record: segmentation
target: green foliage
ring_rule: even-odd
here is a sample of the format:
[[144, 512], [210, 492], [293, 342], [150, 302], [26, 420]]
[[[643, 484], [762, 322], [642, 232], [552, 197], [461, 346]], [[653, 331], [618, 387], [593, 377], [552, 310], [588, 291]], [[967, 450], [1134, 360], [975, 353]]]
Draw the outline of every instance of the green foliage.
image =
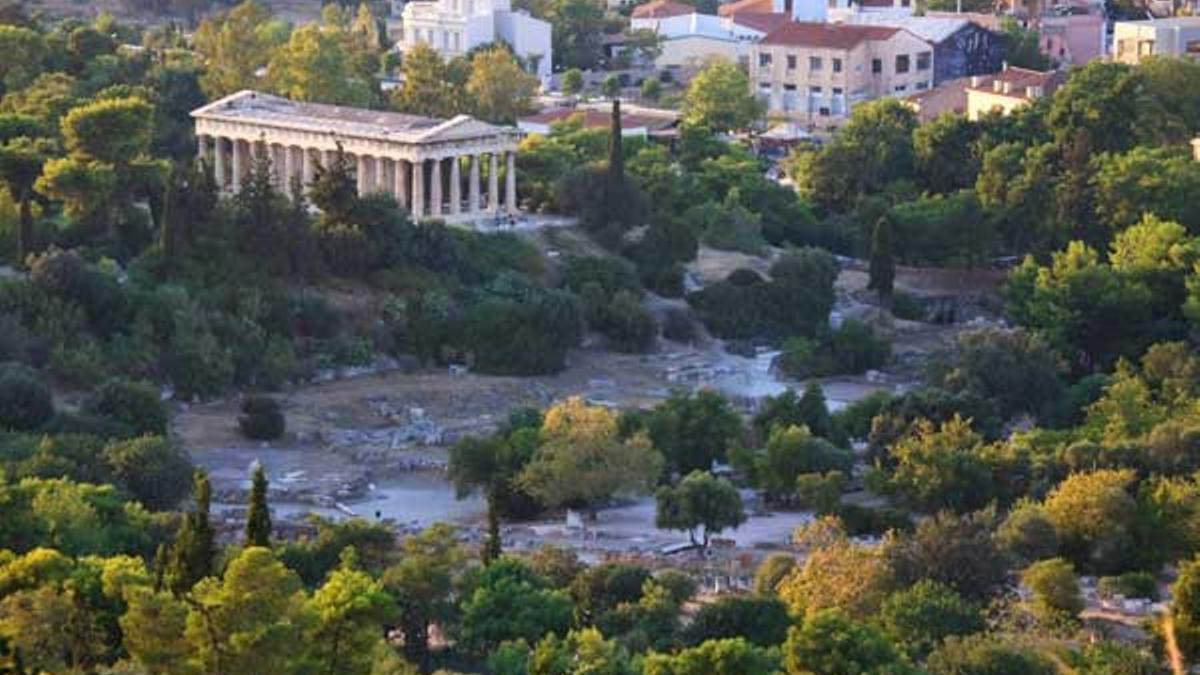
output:
[[129, 429], [130, 435], [142, 435], [147, 434], [166, 435], [169, 416], [156, 387], [146, 382], [132, 381], [118, 378], [106, 381], [95, 390], [83, 408], [85, 413], [109, 419]]
[[5, 365], [0, 370], [0, 427], [10, 430], [34, 430], [49, 420], [54, 413], [53, 401], [49, 389], [34, 371], [24, 367], [13, 365]]
[[711, 470], [713, 462], [725, 461], [728, 450], [737, 442], [742, 431], [741, 421], [726, 399], [715, 392], [703, 390], [692, 394], [677, 392], [654, 408], [645, 418], [645, 428], [654, 447], [663, 454], [671, 471], [684, 475], [694, 471]]
[[[393, 598], [399, 612], [399, 625], [405, 636], [404, 656], [420, 667], [427, 668], [429, 656], [429, 626], [434, 623], [447, 625], [457, 616], [458, 608], [454, 601], [455, 586], [459, 579], [466, 554], [456, 540], [453, 528], [445, 524], [436, 524], [417, 535], [404, 539], [399, 562], [386, 570], [382, 578], [385, 589]], [[484, 597], [477, 602], [484, 604], [500, 602], [482, 583], [475, 596], [484, 590]], [[489, 617], [481, 615], [478, 621], [488, 621]], [[482, 629], [476, 626], [472, 630]]]
[[826, 610], [806, 620], [802, 626], [790, 628], [787, 642], [783, 648], [785, 667], [788, 674], [821, 673], [832, 675], [860, 675], [894, 673], [902, 662], [902, 658], [882, 634], [872, 627], [852, 621], [839, 612]]
[[1097, 584], [1097, 592], [1101, 597], [1112, 598], [1119, 595], [1128, 598], [1145, 598], [1151, 600], [1157, 600], [1160, 596], [1158, 583], [1153, 574], [1146, 572], [1128, 572], [1119, 575], [1100, 578]]
[[702, 605], [684, 632], [684, 641], [690, 645], [698, 646], [710, 641], [728, 639], [744, 639], [747, 643], [761, 647], [779, 646], [786, 640], [791, 621], [785, 605], [777, 598], [755, 597], [725, 597], [714, 602]]
[[796, 565], [796, 558], [792, 555], [777, 553], [770, 556], [763, 561], [755, 572], [754, 581], [754, 590], [756, 595], [763, 596], [774, 596], [779, 583], [790, 574]]
[[733, 63], [722, 61], [713, 61], [707, 65], [691, 80], [684, 98], [684, 119], [687, 124], [703, 126], [717, 132], [725, 132], [750, 128], [762, 117], [764, 111], [762, 102], [754, 96], [746, 75]]
[[1135, 479], [1134, 473], [1129, 470], [1102, 469], [1085, 473], [1073, 474], [1057, 486], [1047, 497], [1044, 504], [1046, 513], [1058, 534], [1062, 555], [1084, 571], [1106, 572], [1119, 571], [1129, 564], [1136, 552], [1134, 541], [1137, 513], [1137, 502], [1129, 492]]
[[656, 528], [687, 531], [692, 542], [707, 549], [711, 537], [728, 528], [736, 528], [744, 522], [746, 518], [740, 494], [734, 486], [728, 481], [697, 470], [684, 477], [677, 486], [661, 486], [656, 493]]
[[238, 418], [239, 429], [245, 437], [254, 440], [277, 440], [283, 436], [286, 426], [286, 420], [277, 399], [265, 396], [248, 396], [243, 401], [241, 407], [241, 414]]
[[913, 533], [892, 539], [886, 543], [883, 553], [900, 586], [927, 579], [949, 586], [966, 599], [973, 601], [985, 601], [1007, 581], [1008, 564], [992, 537], [997, 519], [994, 510], [989, 509], [966, 515], [958, 515], [942, 512], [919, 522]]
[[251, 477], [251, 488], [245, 526], [245, 539], [247, 546], [256, 547], [270, 547], [272, 525], [270, 511], [267, 501], [268, 483], [265, 470], [261, 464], [256, 464]]
[[643, 664], [643, 675], [769, 675], [779, 672], [779, 657], [775, 651], [759, 648], [740, 638], [707, 641], [698, 646], [682, 650], [672, 655], [654, 653], [647, 656]]
[[1035, 563], [1022, 572], [1021, 583], [1031, 591], [1034, 612], [1044, 621], [1053, 622], [1062, 618], [1073, 620], [1085, 607], [1074, 565], [1061, 558], [1052, 558]]
[[871, 325], [852, 319], [846, 319], [836, 329], [818, 330], [815, 338], [796, 337], [785, 341], [779, 363], [780, 368], [792, 378], [806, 378], [848, 374], [861, 374], [869, 370], [883, 367], [891, 357], [891, 344], [887, 338], [876, 334]]
[[970, 428], [970, 423], [957, 416], [937, 427], [926, 420], [918, 421], [912, 433], [891, 447], [890, 454], [895, 466], [887, 477], [886, 488], [911, 507], [927, 511], [950, 509], [961, 513], [981, 508], [996, 498], [1005, 496], [998, 493], [982, 438]]
[[184, 515], [183, 521], [167, 553], [166, 570], [157, 570], [164, 578], [167, 587], [177, 595], [185, 594], [200, 580], [213, 574], [218, 551], [215, 540], [216, 532], [210, 521], [211, 486], [205, 472], [199, 471], [194, 474], [192, 491], [193, 509]]
[[922, 580], [908, 588], [897, 592], [887, 598], [882, 605], [879, 618], [880, 625], [885, 635], [914, 659], [921, 660], [939, 646], [945, 638], [976, 633], [984, 629], [983, 617], [979, 607], [966, 601], [948, 586], [934, 581]]
[[961, 638], [949, 637], [927, 660], [926, 667], [932, 675], [1052, 675], [1059, 671], [1051, 660], [1027, 644], [1012, 644], [991, 636], [979, 635]]
[[543, 580], [537, 577], [526, 566], [514, 560], [503, 558], [484, 569], [473, 592], [463, 601], [460, 638], [463, 648], [470, 653], [481, 655], [487, 654], [506, 641], [521, 640], [536, 643], [548, 634], [565, 635], [571, 620], [571, 603], [563, 593], [546, 588]]
[[315, 534], [287, 542], [278, 552], [279, 557], [289, 568], [296, 572], [308, 587], [315, 587], [337, 568], [342, 557], [352, 550], [357, 566], [374, 575], [381, 574], [391, 559], [396, 545], [396, 536], [387, 526], [357, 518], [335, 521], [312, 515], [310, 522], [315, 526]]
[[733, 463], [748, 474], [755, 485], [764, 490], [770, 499], [783, 502], [794, 499], [797, 479], [800, 475], [836, 471], [848, 476], [854, 459], [850, 452], [814, 435], [804, 426], [773, 427], [762, 452], [742, 453], [733, 458]]
[[165, 510], [175, 507], [187, 491], [192, 472], [192, 465], [186, 452], [165, 438], [154, 436], [143, 436], [135, 439], [111, 442], [103, 450], [104, 461], [111, 471], [114, 482], [122, 486], [137, 500], [150, 509]]

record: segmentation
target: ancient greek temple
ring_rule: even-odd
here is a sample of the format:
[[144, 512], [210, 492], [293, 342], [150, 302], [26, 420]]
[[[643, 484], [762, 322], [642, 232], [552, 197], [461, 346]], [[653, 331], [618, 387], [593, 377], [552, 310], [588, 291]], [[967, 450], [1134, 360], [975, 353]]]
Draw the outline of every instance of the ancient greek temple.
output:
[[[388, 112], [295, 101], [246, 89], [193, 111], [200, 158], [211, 166], [221, 190], [236, 193], [252, 167], [256, 153], [265, 152], [271, 161], [273, 182], [284, 190], [298, 177], [304, 187], [312, 183], [317, 165], [331, 166], [340, 146], [354, 171], [360, 196], [380, 191], [390, 195], [417, 220], [439, 218], [449, 223], [468, 224], [517, 211], [515, 155], [520, 133], [517, 129], [495, 126], [464, 115], [445, 120]], [[481, 176], [487, 178], [486, 194], [481, 190]]]

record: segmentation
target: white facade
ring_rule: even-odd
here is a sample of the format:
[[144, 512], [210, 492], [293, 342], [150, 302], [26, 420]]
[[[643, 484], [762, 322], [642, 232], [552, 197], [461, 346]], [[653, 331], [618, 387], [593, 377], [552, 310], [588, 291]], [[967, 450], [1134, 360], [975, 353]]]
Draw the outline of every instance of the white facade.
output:
[[494, 42], [503, 42], [511, 46], [514, 52], [544, 84], [548, 83], [552, 70], [551, 27], [549, 23], [532, 17], [525, 12], [513, 11], [509, 0], [419, 0], [405, 4], [397, 37], [398, 48], [403, 52], [421, 43], [431, 46], [446, 58], [460, 56], [479, 46]]
[[721, 58], [735, 63], [747, 61], [752, 46], [766, 35], [767, 30], [757, 25], [748, 25], [737, 17], [711, 15], [694, 12], [686, 14], [664, 17], [634, 17], [631, 21], [631, 30], [651, 30], [661, 37], [661, 52], [655, 63], [660, 68], [700, 65], [713, 58]]

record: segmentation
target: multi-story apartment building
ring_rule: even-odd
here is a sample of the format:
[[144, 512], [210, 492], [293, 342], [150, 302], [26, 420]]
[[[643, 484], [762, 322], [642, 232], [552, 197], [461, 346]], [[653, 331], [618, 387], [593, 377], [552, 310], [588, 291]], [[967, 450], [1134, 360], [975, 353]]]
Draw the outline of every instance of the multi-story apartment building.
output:
[[552, 70], [551, 24], [532, 17], [524, 11], [513, 11], [510, 0], [413, 0], [404, 5], [399, 24], [388, 30], [397, 43], [397, 49], [402, 53], [420, 44], [429, 45], [447, 59], [465, 54], [476, 47], [502, 41], [509, 45], [530, 71], [545, 83], [549, 81]]
[[1184, 57], [1200, 59], [1200, 17], [1174, 17], [1139, 21], [1119, 21], [1114, 23], [1113, 48], [1113, 58], [1121, 63], [1136, 64], [1146, 57], [1153, 56]]
[[798, 22], [782, 25], [756, 44], [750, 60], [750, 80], [757, 93], [766, 101], [769, 115], [782, 116], [812, 124], [835, 124], [847, 116], [852, 108], [859, 103], [886, 96], [903, 96], [932, 87], [935, 54], [931, 45], [907, 30], [893, 27]]

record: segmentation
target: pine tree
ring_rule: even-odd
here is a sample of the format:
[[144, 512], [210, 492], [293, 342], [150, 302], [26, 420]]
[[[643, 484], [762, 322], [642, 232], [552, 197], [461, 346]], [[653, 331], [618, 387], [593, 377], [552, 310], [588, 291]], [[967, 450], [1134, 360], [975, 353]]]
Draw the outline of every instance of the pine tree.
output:
[[262, 465], [258, 464], [254, 470], [245, 530], [245, 542], [247, 546], [254, 546], [269, 547], [272, 527], [267, 497], [268, 481]]
[[876, 224], [873, 234], [869, 265], [869, 278], [868, 289], [877, 291], [882, 305], [886, 308], [890, 308], [893, 292], [896, 267], [894, 258], [892, 241], [893, 237], [893, 229], [890, 220], [884, 215]]
[[488, 494], [487, 522], [488, 530], [481, 554], [482, 561], [485, 566], [500, 558], [502, 551], [502, 545], [500, 529], [500, 518], [498, 500], [494, 494]]
[[171, 591], [178, 595], [188, 591], [201, 579], [212, 575], [217, 551], [215, 540], [215, 531], [210, 521], [211, 486], [205, 472], [197, 471], [194, 476], [193, 489], [194, 509], [185, 516], [184, 521], [165, 557], [164, 581]]

